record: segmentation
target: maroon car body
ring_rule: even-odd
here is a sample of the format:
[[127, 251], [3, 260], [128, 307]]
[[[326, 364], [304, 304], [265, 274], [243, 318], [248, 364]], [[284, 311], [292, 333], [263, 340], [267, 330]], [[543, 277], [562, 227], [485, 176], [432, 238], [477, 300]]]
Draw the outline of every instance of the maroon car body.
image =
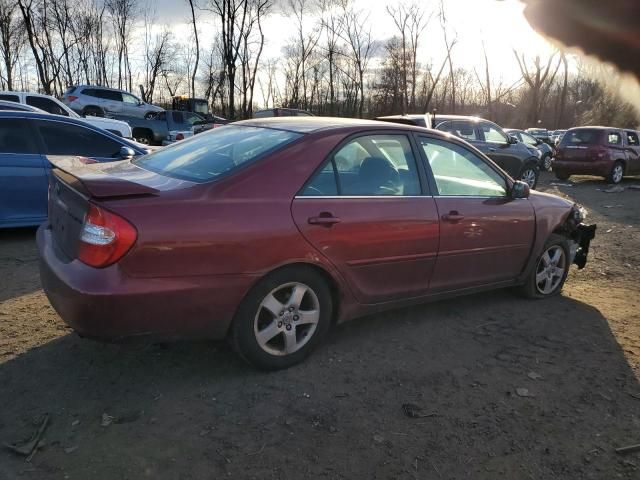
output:
[[[200, 183], [156, 173], [135, 162], [87, 165], [73, 158], [52, 158], [55, 167], [50, 184], [50, 218], [37, 234], [42, 282], [50, 301], [62, 318], [82, 336], [111, 339], [152, 334], [164, 338], [221, 338], [226, 336], [242, 302], [260, 280], [283, 267], [305, 265], [323, 278], [333, 294], [333, 318], [338, 321], [399, 306], [488, 289], [524, 284], [552, 233], [566, 230], [581, 253], [574, 260], [584, 266], [589, 239], [581, 240], [574, 226], [568, 230], [577, 208], [565, 199], [537, 192], [518, 198], [448, 197], [436, 195], [433, 177], [417, 141], [445, 142], [478, 156], [505, 181], [507, 191], [514, 187], [514, 181], [471, 146], [451, 136], [422, 128], [368, 121], [318, 118], [254, 120], [236, 123], [233, 128], [264, 128], [295, 132], [300, 137], [228, 175]], [[364, 135], [400, 135], [406, 138], [417, 161], [421, 192], [402, 196], [373, 196], [301, 195], [302, 188], [341, 144]], [[135, 236], [134, 244], [116, 262], [96, 269], [80, 260], [78, 237], [94, 206], [123, 220]], [[232, 127], [227, 126], [193, 137], [201, 139]]]
[[627, 175], [640, 175], [640, 136], [637, 131], [621, 129], [610, 127], [578, 127], [567, 130], [557, 148], [556, 156], [552, 166], [557, 177], [562, 180], [566, 180], [572, 175], [592, 175], [604, 177], [612, 183], [618, 183]]

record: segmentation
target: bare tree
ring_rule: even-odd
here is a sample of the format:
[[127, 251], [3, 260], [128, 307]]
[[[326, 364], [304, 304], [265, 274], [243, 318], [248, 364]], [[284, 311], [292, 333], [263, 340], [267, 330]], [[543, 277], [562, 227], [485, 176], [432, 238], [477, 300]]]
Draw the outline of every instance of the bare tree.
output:
[[198, 32], [195, 14], [194, 5], [194, 0], [187, 0], [190, 7], [191, 13], [191, 17], [192, 25], [194, 33], [195, 45], [195, 61], [193, 69], [191, 76], [191, 96], [194, 97], [196, 96], [195, 91], [195, 81], [197, 73], [199, 63], [200, 55], [200, 50]]
[[540, 114], [543, 103], [557, 73], [561, 60], [557, 62], [555, 69], [552, 68], [557, 52], [549, 56], [545, 63], [538, 54], [533, 61], [533, 65], [529, 66], [525, 58], [524, 54], [519, 54], [514, 48], [514, 54], [517, 60], [523, 79], [529, 87], [529, 96], [530, 100], [527, 117], [528, 124], [536, 124], [540, 118]]
[[364, 109], [365, 88], [364, 81], [364, 76], [373, 52], [373, 43], [370, 26], [367, 25], [368, 19], [361, 11], [356, 11], [352, 7], [344, 10], [344, 29], [342, 34], [346, 41], [352, 60], [354, 64], [357, 77], [356, 88], [356, 96], [360, 91], [360, 98], [357, 102], [357, 108], [358, 116], [362, 118]]
[[129, 56], [129, 45], [131, 37], [131, 30], [138, 14], [139, 7], [138, 0], [105, 0], [105, 6], [111, 17], [114, 29], [118, 63], [118, 88], [128, 87], [130, 92], [132, 89], [132, 81], [131, 68]]
[[17, 5], [13, 0], [0, 0], [0, 53], [4, 66], [4, 75], [3, 82], [7, 90], [13, 90], [14, 86], [14, 71], [22, 48], [22, 44], [24, 40], [24, 30], [21, 22], [17, 15], [18, 14]]

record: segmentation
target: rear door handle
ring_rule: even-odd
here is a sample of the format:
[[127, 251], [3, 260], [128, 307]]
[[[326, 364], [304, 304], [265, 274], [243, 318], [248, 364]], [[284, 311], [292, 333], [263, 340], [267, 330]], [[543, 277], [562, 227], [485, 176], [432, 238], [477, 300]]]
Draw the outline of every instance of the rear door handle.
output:
[[332, 215], [331, 213], [326, 212], [322, 212], [319, 216], [313, 217], [308, 218], [308, 223], [312, 225], [320, 225], [330, 227], [334, 224], [340, 223], [341, 219]]
[[457, 211], [452, 211], [447, 214], [442, 215], [442, 220], [455, 223], [460, 221], [464, 219], [464, 216], [459, 214]]
[[487, 150], [489, 150], [489, 152], [495, 152], [496, 150], [496, 148], [491, 147]]

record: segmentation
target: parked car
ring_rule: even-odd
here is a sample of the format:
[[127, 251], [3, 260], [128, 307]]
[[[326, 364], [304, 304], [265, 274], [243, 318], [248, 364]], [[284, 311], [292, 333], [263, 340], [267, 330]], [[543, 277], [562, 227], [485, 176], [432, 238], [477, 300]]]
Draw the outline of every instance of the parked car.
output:
[[548, 194], [530, 192], [527, 184], [514, 180], [467, 142], [434, 130], [372, 121], [313, 117], [247, 120], [211, 130], [138, 159], [107, 165], [85, 165], [73, 158], [56, 160], [51, 182], [50, 219], [37, 233], [42, 285], [57, 313], [81, 335], [105, 340], [152, 335], [162, 338], [229, 338], [243, 357], [256, 366], [269, 369], [284, 368], [301, 361], [322, 340], [334, 321], [450, 296], [515, 285], [531, 298], [547, 298], [560, 292], [572, 262], [583, 268], [596, 226], [583, 225], [583, 211], [573, 202]]
[[640, 175], [640, 149], [639, 132], [632, 130], [626, 130], [609, 127], [579, 127], [570, 129], [566, 132], [558, 147], [557, 153], [552, 166], [557, 178], [564, 181], [575, 174], [603, 176], [610, 182], [615, 184], [620, 183], [625, 175]]
[[297, 116], [313, 116], [313, 114], [309, 112], [303, 110], [288, 108], [274, 108], [270, 109], [264, 109], [258, 111], [253, 114], [253, 118], [279, 117], [286, 116], [284, 117]]
[[[524, 181], [532, 188], [536, 187], [539, 176], [539, 170], [540, 152], [536, 149], [519, 142], [505, 133], [502, 128], [492, 122], [476, 117], [449, 115], [438, 115], [430, 119], [433, 128], [451, 133], [467, 141], [490, 158], [514, 178]], [[429, 116], [420, 114], [382, 117], [376, 119], [388, 122], [404, 124], [412, 124], [423, 127], [428, 126]]]
[[6, 91], [0, 93], [0, 100], [16, 102], [20, 104], [32, 106], [49, 113], [77, 119], [82, 119], [89, 124], [98, 127], [125, 138], [132, 139], [132, 130], [127, 123], [118, 120], [106, 118], [92, 117], [83, 118], [67, 106], [54, 97], [47, 95], [28, 92], [22, 92]]
[[554, 153], [554, 149], [546, 143], [534, 137], [525, 131], [516, 129], [505, 129], [504, 131], [508, 134], [514, 136], [519, 141], [533, 148], [540, 150], [540, 168], [546, 171], [550, 170]]
[[63, 103], [81, 115], [87, 117], [92, 116], [103, 117], [111, 115], [123, 115], [140, 118], [145, 118], [150, 115], [165, 110], [161, 108], [147, 103], [143, 101], [136, 96], [126, 91], [107, 87], [86, 85], [72, 86], [67, 89], [63, 97]]
[[51, 155], [78, 155], [102, 162], [117, 160], [145, 154], [147, 152], [136, 144], [113, 134], [89, 125], [82, 121], [50, 114], [18, 111], [0, 111], [0, 228], [12, 227], [37, 226], [47, 218], [47, 208], [48, 176], [51, 166], [48, 160]]
[[529, 128], [525, 130], [525, 131], [536, 138], [550, 145], [554, 145], [553, 144], [550, 137], [550, 133], [547, 129], [543, 128]]
[[408, 125], [414, 125], [423, 127], [428, 128], [434, 128], [432, 123], [433, 117], [431, 114], [425, 113], [427, 114], [413, 114], [393, 115], [389, 116], [377, 117], [376, 120], [397, 123]]
[[134, 138], [139, 142], [146, 145], [167, 145], [194, 135], [193, 126], [204, 126], [210, 123], [205, 118], [196, 113], [184, 111], [170, 110], [166, 110], [152, 115], [147, 118], [139, 118], [123, 116], [116, 117], [127, 122], [131, 126]]

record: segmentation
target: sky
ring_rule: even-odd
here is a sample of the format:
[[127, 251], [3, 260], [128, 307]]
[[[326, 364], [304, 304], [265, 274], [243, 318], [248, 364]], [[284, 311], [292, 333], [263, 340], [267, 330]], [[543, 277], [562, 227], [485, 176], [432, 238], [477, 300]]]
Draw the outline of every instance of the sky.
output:
[[[456, 37], [458, 42], [453, 52], [455, 65], [480, 70], [484, 68], [482, 49], [482, 41], [486, 45], [493, 77], [511, 83], [521, 77], [513, 52], [514, 48], [532, 58], [537, 54], [548, 55], [554, 50], [553, 46], [533, 30], [524, 17], [522, 4], [516, 0], [445, 0], [445, 10], [450, 28], [450, 38]], [[405, 0], [354, 0], [356, 8], [368, 14], [374, 40], [382, 42], [397, 33], [395, 26], [386, 11], [386, 5], [398, 5]], [[156, 5], [157, 24], [169, 24], [179, 38], [188, 38], [191, 33], [189, 22], [190, 13], [186, 1], [170, 0], [157, 0]], [[266, 20], [265, 31], [267, 40], [263, 55], [263, 60], [276, 59], [281, 56], [282, 47], [294, 33], [294, 25], [281, 13], [274, 13]], [[445, 50], [442, 32], [437, 15], [433, 15], [424, 33], [419, 51], [419, 62], [439, 65], [444, 57]], [[217, 29], [216, 23], [209, 12], [197, 12], [201, 43], [211, 42]], [[418, 3], [436, 13], [438, 4], [436, 0], [423, 0]]]

